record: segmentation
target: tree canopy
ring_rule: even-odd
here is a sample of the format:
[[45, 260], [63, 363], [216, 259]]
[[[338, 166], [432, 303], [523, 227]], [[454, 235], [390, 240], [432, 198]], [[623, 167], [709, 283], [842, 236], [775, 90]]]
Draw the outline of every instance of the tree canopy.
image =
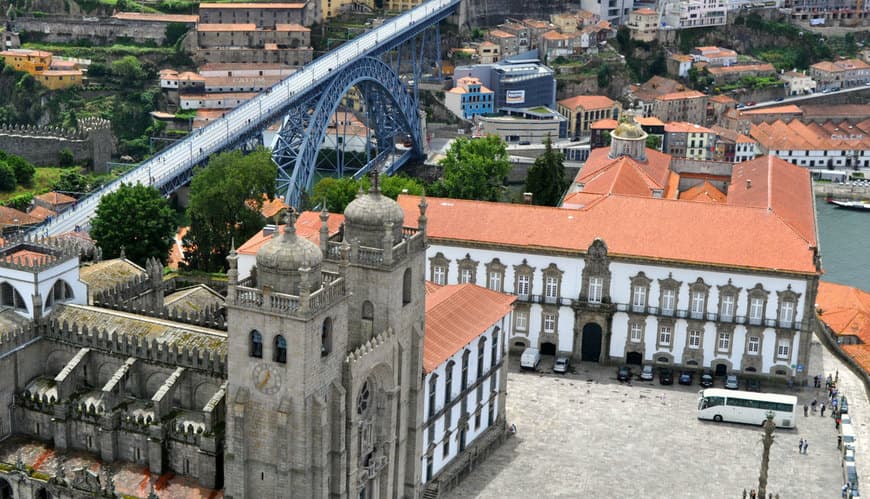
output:
[[69, 170], [61, 173], [58, 180], [54, 186], [54, 190], [63, 192], [77, 198], [88, 191], [88, 185], [87, 178], [79, 173], [77, 170]]
[[142, 266], [148, 258], [153, 257], [166, 262], [176, 228], [174, 213], [167, 201], [156, 188], [139, 184], [134, 185], [122, 184], [118, 190], [102, 197], [91, 225], [90, 235], [101, 248], [106, 259], [118, 257], [123, 246], [127, 258]]
[[[313, 207], [325, 202], [327, 211], [335, 213], [342, 213], [347, 205], [354, 199], [361, 188], [365, 191], [369, 189], [371, 184], [368, 176], [356, 181], [351, 177], [336, 178], [328, 177], [320, 180], [314, 187], [311, 199]], [[419, 181], [403, 175], [395, 175], [391, 176], [381, 175], [379, 182], [380, 191], [386, 196], [395, 199], [404, 191], [413, 195], [422, 195], [425, 187]]]
[[265, 219], [260, 212], [266, 196], [271, 198], [274, 194], [277, 169], [268, 150], [261, 148], [246, 155], [237, 150], [225, 152], [211, 157], [206, 167], [196, 170], [191, 184], [188, 214], [192, 223], [184, 243], [189, 268], [207, 271], [216, 271], [225, 268], [227, 255], [233, 240], [239, 243], [244, 242], [265, 225]]
[[553, 149], [549, 136], [545, 143], [545, 152], [537, 158], [527, 174], [525, 189], [533, 194], [532, 202], [537, 205], [557, 206], [568, 184], [566, 179], [562, 153]]
[[446, 153], [445, 158], [440, 161], [443, 171], [441, 180], [431, 186], [431, 191], [434, 195], [456, 198], [489, 201], [498, 201], [503, 191], [504, 182], [511, 169], [511, 165], [505, 143], [497, 136], [491, 135], [484, 138], [469, 139], [464, 137], [456, 138]]

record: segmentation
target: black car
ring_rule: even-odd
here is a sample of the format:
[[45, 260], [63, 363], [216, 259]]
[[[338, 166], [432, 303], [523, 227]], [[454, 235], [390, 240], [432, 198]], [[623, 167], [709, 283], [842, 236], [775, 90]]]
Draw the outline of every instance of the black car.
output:
[[714, 383], [714, 380], [712, 372], [708, 370], [704, 370], [699, 380], [700, 386], [707, 388], [712, 387]]
[[618, 368], [617, 378], [619, 382], [626, 381], [630, 380], [632, 375], [631, 368], [627, 366], [622, 366]]
[[690, 371], [682, 371], [682, 372], [679, 377], [678, 382], [679, 384], [684, 385], [691, 385], [693, 381], [693, 373]]
[[669, 368], [661, 368], [659, 371], [659, 380], [660, 384], [665, 385], [669, 385], [673, 384], [673, 371]]

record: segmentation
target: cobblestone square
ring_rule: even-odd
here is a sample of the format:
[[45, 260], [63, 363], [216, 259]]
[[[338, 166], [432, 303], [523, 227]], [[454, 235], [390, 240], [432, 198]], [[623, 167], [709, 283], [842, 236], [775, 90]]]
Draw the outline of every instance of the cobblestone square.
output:
[[[616, 367], [587, 363], [574, 364], [575, 373], [564, 375], [551, 374], [550, 367], [544, 363], [540, 373], [519, 372], [516, 359], [512, 359], [508, 380], [507, 418], [519, 431], [468, 476], [448, 498], [566, 498], [589, 497], [674, 498], [741, 498], [743, 490], [757, 487], [762, 450], [760, 427], [697, 420], [698, 384], [696, 375], [692, 386], [661, 386], [656, 382], [633, 381], [629, 387], [616, 381]], [[804, 418], [802, 404], [823, 395], [812, 389], [796, 391], [801, 405], [795, 430], [777, 429], [771, 453], [768, 490], [783, 498], [838, 498], [843, 481], [833, 418], [812, 413]], [[807, 455], [798, 454], [798, 441], [803, 437], [809, 441]], [[765, 385], [762, 390], [787, 393], [786, 388], [775, 390]]]

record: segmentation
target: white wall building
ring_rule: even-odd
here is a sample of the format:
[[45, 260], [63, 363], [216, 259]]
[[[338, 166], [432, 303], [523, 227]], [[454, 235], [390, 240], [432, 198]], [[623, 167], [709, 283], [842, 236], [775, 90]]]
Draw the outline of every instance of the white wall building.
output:
[[663, 29], [679, 29], [726, 25], [726, 4], [721, 0], [668, 0], [662, 19]]
[[465, 285], [439, 287], [427, 293], [426, 318], [426, 333], [424, 341], [424, 421], [422, 471], [421, 479], [424, 484], [436, 478], [468, 445], [486, 434], [487, 430], [497, 425], [504, 425], [504, 404], [507, 364], [504, 360], [506, 340], [510, 333], [510, 309], [516, 297], [494, 292], [479, 286]]

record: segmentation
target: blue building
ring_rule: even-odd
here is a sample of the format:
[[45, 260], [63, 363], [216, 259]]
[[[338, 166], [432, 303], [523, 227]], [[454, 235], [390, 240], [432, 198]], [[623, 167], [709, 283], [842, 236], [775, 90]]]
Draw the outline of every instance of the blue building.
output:
[[445, 94], [445, 106], [457, 116], [463, 119], [470, 120], [476, 115], [493, 114], [494, 92], [482, 85], [479, 79], [472, 77], [465, 77], [456, 80], [456, 86]]
[[494, 93], [494, 112], [501, 112], [511, 109], [545, 106], [551, 109], [555, 109], [556, 85], [554, 70], [540, 63], [536, 50], [489, 64], [456, 67], [454, 71], [456, 81], [466, 77], [474, 77]]

